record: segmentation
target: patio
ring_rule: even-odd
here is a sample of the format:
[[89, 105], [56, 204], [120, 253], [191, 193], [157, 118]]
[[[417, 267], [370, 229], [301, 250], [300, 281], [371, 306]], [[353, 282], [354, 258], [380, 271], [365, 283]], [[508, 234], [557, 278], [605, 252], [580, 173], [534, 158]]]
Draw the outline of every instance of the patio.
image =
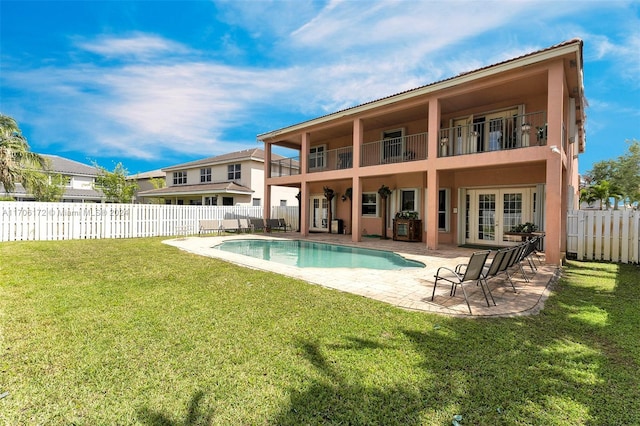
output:
[[452, 268], [459, 264], [467, 262], [474, 249], [453, 246], [443, 247], [437, 250], [427, 250], [425, 244], [366, 238], [356, 244], [352, 243], [350, 235], [324, 234], [311, 234], [303, 239], [313, 241], [393, 251], [407, 258], [425, 263], [425, 268], [388, 271], [364, 269], [329, 268], [300, 268], [212, 249], [224, 240], [253, 238], [270, 239], [274, 238], [301, 239], [300, 234], [295, 232], [281, 232], [271, 234], [246, 234], [181, 238], [164, 241], [165, 243], [195, 254], [221, 259], [247, 267], [268, 271], [293, 277], [328, 288], [351, 293], [388, 303], [404, 309], [465, 317], [501, 317], [533, 314], [540, 310], [560, 272], [559, 267], [544, 264], [538, 267], [537, 273], [533, 277], [528, 266], [524, 267], [531, 281], [526, 283], [520, 272], [512, 275], [518, 293], [514, 293], [509, 283], [501, 276], [488, 281], [497, 306], [488, 307], [479, 287], [465, 284], [472, 311], [470, 315], [461, 290], [454, 296], [449, 295], [450, 285], [438, 284], [433, 302], [431, 297], [436, 270], [443, 265]]

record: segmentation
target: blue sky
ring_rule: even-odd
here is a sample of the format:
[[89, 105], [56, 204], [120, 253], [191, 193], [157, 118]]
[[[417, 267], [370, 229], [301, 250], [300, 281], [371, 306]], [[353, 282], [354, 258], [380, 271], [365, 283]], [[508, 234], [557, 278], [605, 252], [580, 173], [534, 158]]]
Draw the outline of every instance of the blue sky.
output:
[[308, 1], [304, 0], [256, 1], [0, 1], [0, 113], [15, 117], [34, 152], [58, 155], [88, 164], [95, 162], [111, 170], [119, 161], [133, 174], [219, 154], [257, 146], [256, 135], [476, 69], [578, 37], [584, 40], [585, 89], [588, 102], [586, 153], [580, 156], [580, 172], [588, 171], [594, 162], [625, 154], [625, 140], [640, 139], [640, 1], [385, 1]]

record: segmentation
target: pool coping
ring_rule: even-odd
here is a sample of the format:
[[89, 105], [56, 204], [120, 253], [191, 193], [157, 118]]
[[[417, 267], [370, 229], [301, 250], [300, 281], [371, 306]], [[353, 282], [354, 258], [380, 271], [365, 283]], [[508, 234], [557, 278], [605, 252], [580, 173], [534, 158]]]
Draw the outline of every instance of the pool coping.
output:
[[[554, 265], [540, 265], [536, 274], [531, 277], [530, 282], [526, 282], [519, 273], [515, 275], [514, 283], [519, 292], [515, 293], [502, 278], [491, 279], [490, 284], [496, 305], [488, 307], [478, 287], [466, 285], [467, 292], [472, 309], [471, 315], [460, 291], [454, 296], [449, 295], [449, 286], [439, 284], [432, 302], [433, 277], [439, 267], [446, 266], [452, 268], [461, 263], [466, 263], [473, 250], [454, 246], [429, 251], [423, 244], [407, 243], [399, 245], [394, 242], [380, 240], [352, 243], [349, 239], [320, 234], [303, 237], [296, 233], [283, 233], [278, 236], [262, 234], [247, 234], [178, 238], [163, 241], [164, 243], [190, 253], [218, 259], [249, 268], [277, 273], [335, 290], [347, 292], [391, 304], [403, 309], [461, 317], [508, 317], [534, 314], [540, 311], [560, 275], [560, 269]], [[301, 268], [214, 249], [215, 244], [234, 239], [294, 239], [391, 251], [411, 260], [416, 260], [425, 264], [425, 268], [409, 268], [397, 270], [379, 270], [356, 268]]]

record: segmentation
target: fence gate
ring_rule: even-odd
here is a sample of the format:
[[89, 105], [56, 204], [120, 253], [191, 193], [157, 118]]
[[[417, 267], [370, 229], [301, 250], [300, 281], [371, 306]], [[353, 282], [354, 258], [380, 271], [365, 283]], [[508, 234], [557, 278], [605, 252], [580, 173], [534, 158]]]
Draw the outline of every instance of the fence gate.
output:
[[579, 260], [599, 260], [626, 263], [640, 263], [640, 212], [631, 210], [605, 210], [601, 211], [581, 210], [571, 210], [567, 217], [567, 253], [573, 255]]

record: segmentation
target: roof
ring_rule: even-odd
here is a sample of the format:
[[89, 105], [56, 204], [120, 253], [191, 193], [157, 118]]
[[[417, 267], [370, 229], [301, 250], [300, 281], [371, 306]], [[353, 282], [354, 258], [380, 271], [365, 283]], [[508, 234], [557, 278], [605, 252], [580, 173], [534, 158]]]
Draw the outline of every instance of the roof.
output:
[[175, 195], [194, 194], [223, 193], [246, 194], [252, 194], [254, 191], [247, 187], [237, 184], [234, 182], [222, 182], [218, 183], [201, 184], [185, 185], [177, 185], [145, 191], [141, 191], [136, 195], [143, 197], [155, 197]]
[[143, 179], [160, 178], [164, 178], [165, 174], [163, 170], [161, 169], [157, 169], [151, 171], [139, 173], [132, 175], [127, 176], [128, 181], [129, 180], [139, 180]]
[[[260, 148], [253, 148], [206, 158], [194, 161], [163, 168], [162, 171], [171, 171], [197, 167], [228, 163], [249, 160], [264, 162], [264, 150]], [[279, 159], [283, 159], [284, 157], [277, 154], [272, 154], [272, 159], [276, 160]]]
[[45, 154], [40, 155], [50, 162], [50, 169], [49, 171], [62, 174], [72, 175], [98, 176], [98, 170], [96, 167], [87, 165], [82, 163], [55, 155]]
[[[301, 129], [311, 125], [320, 124], [335, 119], [355, 114], [384, 105], [389, 104], [449, 87], [471, 80], [484, 77], [489, 72], [499, 72], [503, 68], [509, 66], [525, 66], [540, 60], [539, 57], [549, 53], [566, 54], [565, 49], [579, 50], [579, 71], [583, 70], [582, 49], [583, 43], [581, 39], [575, 38], [546, 48], [494, 64], [479, 68], [475, 70], [461, 73], [456, 76], [404, 91], [385, 97], [341, 110], [279, 129], [257, 135], [257, 139], [261, 141], [276, 137], [280, 134]], [[580, 73], [581, 92], [584, 97], [582, 75]]]

